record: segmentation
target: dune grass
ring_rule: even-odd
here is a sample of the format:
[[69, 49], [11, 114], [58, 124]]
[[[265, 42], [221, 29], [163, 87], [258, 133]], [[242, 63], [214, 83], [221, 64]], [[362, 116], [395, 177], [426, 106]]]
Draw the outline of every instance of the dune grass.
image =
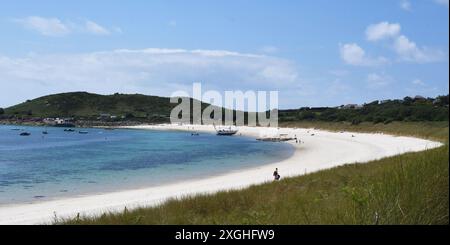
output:
[[[350, 164], [298, 177], [288, 178], [276, 182], [257, 185], [241, 190], [220, 192], [215, 194], [186, 197], [180, 200], [172, 199], [159, 206], [132, 210], [125, 210], [120, 213], [109, 213], [94, 217], [79, 217], [71, 219], [57, 219], [54, 224], [449, 224], [449, 215], [448, 122], [443, 124], [438, 123], [426, 125], [419, 123], [383, 125], [375, 126], [376, 131], [433, 138], [446, 143], [443, 147], [416, 153], [410, 153], [382, 159], [365, 164]], [[351, 130], [340, 125], [320, 125], [315, 127], [340, 130]], [[359, 125], [354, 131], [373, 131], [374, 128]]]

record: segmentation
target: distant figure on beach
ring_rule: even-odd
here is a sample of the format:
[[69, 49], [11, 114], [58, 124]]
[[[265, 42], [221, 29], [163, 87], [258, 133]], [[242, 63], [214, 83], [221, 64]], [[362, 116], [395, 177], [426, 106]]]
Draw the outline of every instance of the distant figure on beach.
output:
[[279, 180], [280, 178], [280, 176], [278, 172], [278, 168], [276, 168], [273, 174], [274, 178], [274, 180]]

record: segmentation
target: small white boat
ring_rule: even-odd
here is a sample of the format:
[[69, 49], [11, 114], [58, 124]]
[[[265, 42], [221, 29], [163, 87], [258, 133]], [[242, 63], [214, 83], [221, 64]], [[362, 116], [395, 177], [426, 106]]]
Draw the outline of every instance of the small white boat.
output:
[[217, 135], [224, 136], [230, 136], [236, 134], [238, 131], [239, 130], [235, 128], [233, 129], [230, 125], [229, 127], [225, 127], [217, 129], [214, 124], [214, 128], [216, 131]]

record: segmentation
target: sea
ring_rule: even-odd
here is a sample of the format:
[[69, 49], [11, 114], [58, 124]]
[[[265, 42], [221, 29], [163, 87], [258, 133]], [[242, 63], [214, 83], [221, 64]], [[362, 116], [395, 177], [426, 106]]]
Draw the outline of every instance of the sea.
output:
[[[8, 205], [20, 203], [32, 203], [68, 197], [89, 195], [161, 185], [194, 179], [204, 178], [272, 163], [291, 156], [294, 152], [293, 146], [285, 143], [257, 141], [253, 138], [242, 136], [219, 136], [207, 133], [201, 133], [197, 136], [187, 132], [173, 131], [120, 129], [109, 130], [100, 128], [74, 128], [73, 132], [65, 131], [64, 128], [4, 125], [0, 125], [0, 205]], [[27, 131], [30, 136], [20, 136]]]

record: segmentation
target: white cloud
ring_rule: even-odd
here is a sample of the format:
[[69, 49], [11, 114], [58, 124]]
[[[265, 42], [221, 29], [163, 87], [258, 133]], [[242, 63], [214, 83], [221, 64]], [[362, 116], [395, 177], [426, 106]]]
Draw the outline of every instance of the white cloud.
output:
[[0, 55], [0, 82], [4, 90], [17, 92], [0, 96], [0, 105], [10, 105], [31, 98], [51, 93], [73, 91], [86, 91], [105, 94], [117, 92], [130, 93], [139, 93], [168, 96], [177, 89], [184, 89], [191, 91], [192, 82], [203, 82], [205, 89], [278, 90], [288, 90], [287, 88], [300, 88], [302, 83], [295, 64], [288, 60], [269, 56], [240, 53], [222, 50], [149, 49], [142, 50], [118, 50], [80, 54], [32, 55], [21, 58], [12, 58]]
[[398, 60], [402, 61], [420, 63], [427, 63], [441, 61], [445, 56], [444, 52], [437, 49], [433, 49], [425, 47], [418, 47], [415, 42], [409, 40], [406, 36], [401, 34], [401, 28], [400, 24], [396, 23], [391, 23], [384, 21], [386, 22], [382, 22], [368, 26], [366, 30], [366, 36], [367, 40], [372, 41], [378, 41], [387, 39], [391, 41], [391, 45], [393, 49], [398, 56]]
[[447, 7], [448, 9], [449, 5], [449, 0], [434, 0], [435, 3], [436, 1], [436, 3]]
[[108, 35], [112, 33], [107, 29], [100, 25], [92, 21], [88, 20], [85, 23], [85, 27], [86, 31], [92, 34], [97, 35]]
[[407, 11], [411, 11], [412, 10], [411, 3], [407, 0], [403, 0], [400, 2], [400, 6], [403, 10]]
[[359, 66], [375, 66], [383, 64], [388, 62], [387, 58], [382, 57], [374, 58], [368, 57], [363, 49], [355, 43], [350, 43], [348, 44], [340, 45], [340, 55], [341, 57], [347, 64]]
[[375, 24], [371, 25], [366, 28], [366, 36], [367, 40], [372, 41], [376, 41], [393, 37], [397, 36], [400, 32], [401, 28], [399, 24], [397, 23], [382, 22]]
[[417, 47], [416, 43], [412, 42], [404, 35], [400, 35], [400, 36], [396, 38], [393, 45], [395, 52], [399, 55], [399, 59], [403, 61], [413, 62], [420, 63], [426, 63], [439, 61], [444, 58], [444, 53], [439, 50], [435, 50], [427, 48], [421, 48]]
[[383, 73], [380, 74], [376, 73], [370, 73], [369, 75], [368, 73], [367, 79], [368, 87], [373, 89], [377, 89], [382, 88], [392, 83], [394, 80], [392, 77]]
[[37, 16], [29, 16], [29, 17], [17, 19], [14, 19], [15, 22], [21, 24], [24, 28], [36, 31], [41, 34], [47, 36], [63, 36], [74, 33], [87, 33], [95, 35], [108, 35], [112, 33], [122, 33], [122, 29], [115, 27], [110, 30], [91, 20], [87, 20], [83, 23], [76, 22], [72, 21], [68, 21], [64, 22], [57, 18], [48, 18]]
[[38, 32], [43, 35], [48, 36], [62, 36], [67, 34], [70, 33], [70, 29], [60, 20], [56, 18], [45, 18], [37, 16], [31, 16], [24, 18], [14, 20], [18, 23], [19, 23], [25, 27], [25, 28], [33, 30]]

